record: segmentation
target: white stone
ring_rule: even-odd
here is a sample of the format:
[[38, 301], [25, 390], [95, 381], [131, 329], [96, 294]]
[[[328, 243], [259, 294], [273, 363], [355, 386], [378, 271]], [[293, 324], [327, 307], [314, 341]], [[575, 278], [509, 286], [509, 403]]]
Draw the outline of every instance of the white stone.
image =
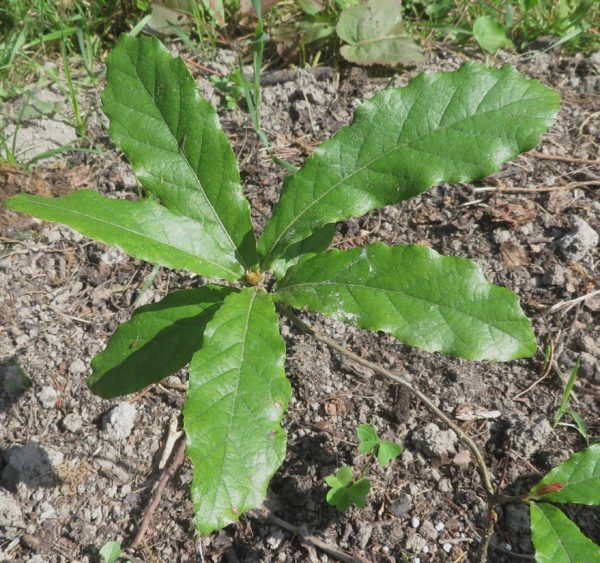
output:
[[9, 528], [23, 525], [23, 521], [22, 512], [19, 504], [15, 498], [10, 493], [0, 490], [0, 528]]
[[421, 523], [419, 518], [415, 516], [412, 516], [410, 522], [411, 527], [416, 529], [420, 526], [420, 522]]
[[123, 440], [129, 437], [133, 429], [136, 416], [136, 406], [127, 402], [121, 402], [116, 406], [104, 417], [103, 421], [104, 433], [108, 439]]
[[53, 388], [49, 386], [44, 386], [38, 394], [38, 398], [41, 404], [44, 409], [50, 409], [54, 408], [57, 402], [59, 397], [59, 393]]
[[444, 543], [442, 546], [442, 548], [446, 553], [450, 553], [452, 549], [452, 544], [448, 543]]
[[62, 424], [65, 429], [70, 432], [75, 433], [81, 429], [83, 422], [80, 416], [76, 413], [70, 413], [65, 416], [62, 421]]
[[87, 367], [85, 363], [80, 359], [76, 359], [70, 364], [69, 368], [69, 372], [74, 375], [78, 375], [81, 374], [86, 373], [88, 368]]
[[42, 522], [46, 520], [56, 518], [56, 512], [54, 508], [50, 503], [46, 502], [42, 502], [38, 507], [38, 522]]

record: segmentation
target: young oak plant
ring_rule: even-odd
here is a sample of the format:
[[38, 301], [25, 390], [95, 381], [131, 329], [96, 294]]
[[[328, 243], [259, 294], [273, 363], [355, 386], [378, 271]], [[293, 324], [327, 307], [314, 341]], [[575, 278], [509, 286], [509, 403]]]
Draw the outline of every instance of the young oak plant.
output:
[[[117, 246], [135, 258], [233, 283], [234, 287], [215, 283], [171, 293], [159, 302], [138, 308], [113, 334], [105, 350], [94, 358], [88, 384], [92, 392], [106, 399], [135, 392], [189, 365], [189, 388], [183, 412], [188, 456], [193, 465], [192, 493], [198, 530], [204, 535], [239, 519], [242, 513], [262, 503], [269, 481], [284, 459], [287, 441], [280, 423], [292, 391], [284, 371], [285, 345], [278, 328], [276, 304], [320, 312], [360, 328], [386, 332], [413, 346], [475, 360], [504, 361], [533, 355], [537, 348], [533, 331], [514, 294], [485, 280], [480, 267], [465, 258], [443, 256], [426, 246], [372, 244], [348, 250], [328, 250], [337, 222], [413, 197], [440, 183], [470, 182], [496, 172], [502, 163], [535, 146], [557, 115], [560, 96], [538, 82], [526, 79], [508, 65], [497, 70], [470, 62], [454, 72], [420, 74], [406, 88], [384, 90], [360, 106], [352, 122], [315, 150], [298, 171], [286, 177], [279, 202], [257, 243], [234, 154], [211, 105], [201, 97], [183, 60], [173, 58], [158, 39], [123, 35], [108, 58], [107, 85], [102, 98], [111, 137], [128, 158], [148, 196], [136, 201], [108, 198], [86, 189], [56, 199], [20, 194], [4, 202], [11, 209], [68, 225], [86, 236]], [[272, 270], [277, 281], [272, 292], [263, 285], [261, 272]]]

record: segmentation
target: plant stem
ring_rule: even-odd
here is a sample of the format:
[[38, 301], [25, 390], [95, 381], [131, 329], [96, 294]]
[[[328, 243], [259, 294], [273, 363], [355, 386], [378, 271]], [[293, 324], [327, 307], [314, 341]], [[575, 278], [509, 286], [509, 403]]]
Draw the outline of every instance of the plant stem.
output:
[[378, 365], [357, 355], [329, 337], [318, 332], [308, 325], [283, 305], [278, 304], [279, 309], [297, 328], [341, 354], [361, 365], [370, 369], [379, 376], [390, 380], [399, 385], [421, 401], [428, 410], [456, 433], [459, 439], [467, 446], [474, 458], [486, 496], [488, 507], [488, 524], [482, 537], [482, 541], [477, 560], [483, 563], [486, 561], [489, 542], [493, 532], [493, 527], [497, 519], [495, 507], [500, 503], [514, 502], [518, 499], [523, 501], [523, 497], [507, 497], [497, 496], [492, 485], [489, 470], [481, 452], [473, 440], [455, 423], [438, 408], [424, 393], [401, 377]]

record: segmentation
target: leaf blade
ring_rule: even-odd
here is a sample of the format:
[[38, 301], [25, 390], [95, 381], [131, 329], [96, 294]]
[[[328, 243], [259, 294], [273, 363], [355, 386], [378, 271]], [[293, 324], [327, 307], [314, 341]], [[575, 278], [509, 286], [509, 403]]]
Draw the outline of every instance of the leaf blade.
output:
[[238, 293], [231, 293], [206, 327], [202, 349], [195, 354], [190, 365], [190, 385], [184, 411], [184, 425], [188, 441], [187, 453], [194, 465], [192, 496], [196, 511], [196, 524], [201, 533], [206, 534], [239, 519], [241, 513], [257, 506], [264, 498], [270, 479], [283, 460], [285, 453], [285, 437], [280, 421], [292, 393], [284, 372], [285, 347], [279, 331], [274, 306], [270, 296], [255, 288], [247, 288]]
[[291, 244], [304, 239], [321, 226], [361, 215], [371, 210], [407, 199], [443, 182], [468, 182], [494, 173], [502, 163], [537, 144], [539, 137], [554, 121], [559, 107], [559, 96], [536, 81], [526, 80], [513, 68], [489, 69], [474, 63], [468, 63], [453, 73], [423, 73], [403, 89], [386, 89], [364, 103], [356, 112], [353, 122], [317, 148], [300, 169], [286, 182], [279, 201], [259, 241], [259, 251], [266, 267]]
[[507, 290], [487, 282], [478, 266], [463, 258], [442, 256], [429, 248], [415, 245], [387, 246], [379, 243], [345, 251], [332, 250], [318, 255], [289, 270], [285, 277], [276, 287], [276, 294], [285, 302], [295, 307], [320, 312], [363, 329], [384, 331], [409, 344], [431, 351], [439, 351], [464, 358], [503, 361], [534, 354], [536, 347], [535, 339], [529, 322], [521, 311], [516, 296]]
[[551, 483], [561, 483], [562, 488], [558, 491], [543, 496], [545, 500], [557, 502], [575, 503], [589, 505], [600, 505], [600, 443], [596, 443], [581, 451], [574, 454], [568, 459], [547, 473], [532, 489], [530, 494], [535, 495], [534, 491], [540, 486]]
[[532, 541], [535, 548], [536, 562], [541, 563], [579, 563], [583, 561], [600, 562], [600, 547], [582, 533], [575, 523], [570, 520], [561, 510], [551, 504], [531, 502], [530, 505]]
[[242, 192], [236, 160], [230, 145], [220, 126], [217, 114], [208, 102], [199, 96], [194, 80], [181, 59], [174, 59], [157, 38], [122, 35], [107, 60], [107, 86], [102, 94], [103, 108], [110, 120], [109, 132], [112, 138], [131, 161], [133, 168], [144, 187], [158, 196], [163, 204], [172, 211], [199, 221], [198, 236], [207, 244], [217, 245], [225, 255], [232, 256], [247, 270], [257, 262], [255, 243], [250, 217], [249, 205]]
[[91, 190], [81, 190], [65, 196], [52, 198], [22, 194], [6, 199], [3, 204], [10, 209], [28, 213], [42, 220], [59, 222], [67, 225], [86, 236], [120, 248], [130, 256], [171, 268], [188, 270], [206, 276], [223, 278], [233, 282], [243, 274], [242, 266], [232, 257], [227, 259], [212, 247], [206, 247], [198, 238], [198, 222], [186, 217], [176, 215], [149, 198], [136, 202], [106, 198]]
[[130, 320], [120, 325], [111, 337], [105, 349], [92, 359], [93, 372], [86, 381], [92, 392], [107, 399], [135, 392], [179, 370], [189, 362], [192, 356], [201, 346], [204, 329], [225, 298], [234, 290], [228, 287], [209, 284], [199, 288], [175, 291], [158, 302], [143, 306], [135, 310]]
[[399, 8], [397, 0], [368, 0], [359, 4], [345, 9], [341, 14], [336, 27], [336, 31], [339, 37], [349, 45], [343, 45], [340, 51], [343, 57], [349, 61], [359, 64], [370, 65], [374, 64], [397, 65], [403, 63], [420, 61], [423, 57], [418, 46], [407, 34], [402, 23], [402, 12]]

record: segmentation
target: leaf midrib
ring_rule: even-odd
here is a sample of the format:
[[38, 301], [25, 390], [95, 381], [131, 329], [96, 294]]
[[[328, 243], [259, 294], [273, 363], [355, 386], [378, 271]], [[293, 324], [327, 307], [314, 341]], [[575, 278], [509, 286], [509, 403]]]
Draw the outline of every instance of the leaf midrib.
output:
[[[346, 176], [338, 181], [303, 208], [303, 210], [290, 221], [275, 240], [271, 246], [271, 250], [266, 254], [265, 259], [271, 258], [275, 249], [283, 237], [295, 223], [322, 199], [327, 196], [333, 191], [363, 170], [369, 167], [375, 162], [388, 157], [392, 153], [420, 140], [435, 133], [436, 134], [442, 131], [488, 114], [500, 111], [515, 103], [522, 103], [546, 98], [541, 97], [539, 98], [530, 98], [514, 100], [504, 106], [466, 117], [451, 124], [436, 128], [434, 132], [428, 131], [428, 132], [402, 144], [396, 146], [389, 150], [379, 154], [375, 157], [356, 169]], [[528, 117], [528, 119], [541, 119], [534, 117]], [[482, 99], [483, 101], [487, 95], [487, 92]]]
[[[180, 155], [191, 172], [199, 188], [197, 192], [201, 193], [212, 214], [216, 218], [216, 222], [221, 229], [229, 243], [237, 260], [242, 266], [246, 270], [248, 266], [233, 240], [230, 234], [203, 188], [202, 184], [193, 167], [188, 159], [187, 154], [181, 150], [179, 143], [169, 126], [164, 116], [162, 111], [156, 103], [145, 83], [141, 79], [136, 66], [130, 55], [129, 51], [125, 49], [128, 58], [139, 82], [147, 93], [148, 97], [162, 119], [168, 132], [178, 149], [171, 153]], [[181, 187], [187, 190], [192, 190], [188, 186], [181, 184], [177, 184]], [[118, 67], [113, 67], [117, 70], [126, 74], [128, 74]]]
[[360, 284], [353, 283], [331, 282], [302, 282], [284, 286], [280, 291], [286, 291], [284, 290], [291, 287], [310, 286], [339, 286], [345, 289], [351, 289], [356, 288], [371, 291], [377, 291], [389, 294], [394, 294], [405, 297], [444, 309], [459, 313], [469, 318], [475, 319], [485, 325], [493, 327], [513, 340], [517, 340], [508, 332], [495, 324], [477, 317], [454, 307], [428, 300], [422, 297], [415, 296], [405, 292]]
[[[239, 273], [231, 270], [220, 264], [209, 259], [192, 254], [176, 246], [161, 241], [127, 227], [113, 223], [93, 215], [76, 210], [50, 205], [44, 201], [36, 200], [32, 203], [41, 207], [45, 207], [52, 210], [65, 212], [80, 216], [86, 219], [91, 219], [95, 221], [112, 227], [118, 230], [135, 235], [150, 242], [157, 243], [163, 246], [177, 251], [195, 260], [200, 260], [208, 263], [224, 271], [229, 272], [238, 278]], [[119, 246], [117, 243], [107, 243], [112, 245]], [[189, 217], [188, 220], [195, 221]]]
[[[250, 303], [248, 305], [248, 310], [244, 324], [244, 328], [242, 334], [238, 367], [236, 367], [237, 375], [236, 387], [232, 393], [234, 396], [234, 401], [230, 413], [229, 421], [227, 427], [226, 437], [223, 449], [223, 456], [220, 465], [221, 469], [224, 467], [229, 443], [229, 437], [237, 404], [239, 393], [238, 393], [241, 377], [242, 368], [246, 345], [246, 339], [251, 315], [257, 295], [257, 291], [254, 291], [252, 295]], [[231, 500], [229, 493], [225, 484], [223, 486]], [[218, 491], [215, 488], [215, 497], [213, 497], [213, 503]]]
[[573, 561], [573, 559], [571, 558], [565, 545], [563, 542], [561, 537], [553, 523], [550, 519], [546, 514], [543, 509], [537, 506], [542, 516], [547, 524], [549, 528], [552, 532], [555, 539], [562, 550], [563, 554], [567, 557], [568, 561]]

